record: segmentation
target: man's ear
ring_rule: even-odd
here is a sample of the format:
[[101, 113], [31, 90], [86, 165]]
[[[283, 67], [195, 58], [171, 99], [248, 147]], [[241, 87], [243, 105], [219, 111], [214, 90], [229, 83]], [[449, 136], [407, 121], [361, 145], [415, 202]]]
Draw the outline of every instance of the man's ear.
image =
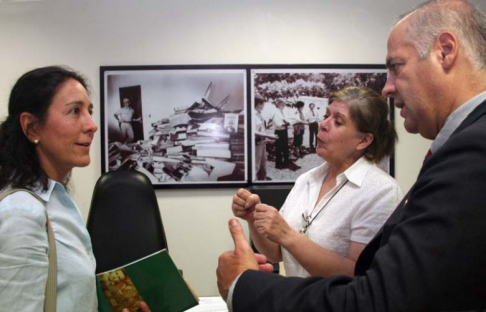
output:
[[361, 150], [360, 151], [365, 149], [372, 143], [374, 138], [373, 134], [369, 133], [366, 133], [362, 135], [361, 139], [356, 148], [357, 150]]
[[450, 32], [444, 31], [438, 35], [436, 42], [438, 50], [439, 61], [444, 69], [446, 71], [450, 70], [453, 66], [458, 56], [459, 49], [459, 45], [456, 36]]
[[28, 139], [31, 142], [33, 142], [40, 139], [38, 131], [39, 125], [37, 117], [36, 117], [30, 113], [26, 112], [21, 113], [21, 114], [19, 118], [20, 124], [24, 134]]

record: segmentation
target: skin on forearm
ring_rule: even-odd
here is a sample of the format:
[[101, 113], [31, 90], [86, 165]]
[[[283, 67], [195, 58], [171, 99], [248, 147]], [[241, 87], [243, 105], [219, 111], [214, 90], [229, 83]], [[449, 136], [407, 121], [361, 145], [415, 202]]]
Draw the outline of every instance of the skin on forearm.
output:
[[253, 219], [247, 220], [249, 228], [250, 236], [254, 245], [260, 253], [266, 256], [269, 261], [274, 263], [282, 261], [282, 256], [281, 252], [280, 245], [273, 242], [258, 233], [253, 223]]
[[282, 247], [286, 249], [302, 266], [307, 271], [313, 276], [318, 276], [327, 277], [337, 275], [341, 275], [354, 276], [354, 270], [357, 258], [366, 245], [361, 243], [351, 242], [351, 246], [349, 254], [350, 258], [342, 256], [334, 252], [325, 249], [298, 232], [294, 230], [287, 235], [283, 236], [280, 242]]

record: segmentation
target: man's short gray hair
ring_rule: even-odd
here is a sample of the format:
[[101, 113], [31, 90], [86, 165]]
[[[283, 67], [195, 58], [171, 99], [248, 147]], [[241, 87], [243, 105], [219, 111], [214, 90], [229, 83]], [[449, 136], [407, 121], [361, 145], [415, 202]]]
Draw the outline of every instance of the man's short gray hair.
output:
[[476, 70], [486, 69], [486, 16], [467, 0], [432, 0], [421, 4], [411, 11], [401, 16], [400, 21], [407, 19], [409, 23], [405, 38], [405, 42], [412, 44], [417, 50], [421, 59], [427, 58], [430, 53], [431, 48], [437, 37], [443, 31], [451, 31], [458, 37], [469, 59]]

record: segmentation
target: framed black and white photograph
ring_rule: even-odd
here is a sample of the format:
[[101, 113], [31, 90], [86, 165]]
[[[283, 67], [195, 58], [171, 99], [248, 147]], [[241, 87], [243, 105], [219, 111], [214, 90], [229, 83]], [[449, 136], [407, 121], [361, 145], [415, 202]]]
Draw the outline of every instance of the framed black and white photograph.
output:
[[[250, 74], [251, 113], [252, 123], [250, 139], [252, 149], [251, 182], [255, 184], [282, 183], [293, 183], [299, 175], [323, 163], [323, 160], [316, 153], [317, 136], [319, 125], [325, 114], [330, 94], [347, 86], [359, 86], [368, 87], [380, 93], [386, 82], [387, 71], [384, 65], [373, 65], [289, 66], [277, 66], [273, 67], [260, 66], [251, 69]], [[384, 160], [378, 165], [393, 176], [393, 157]], [[390, 118], [393, 118], [393, 107], [390, 102]], [[285, 123], [282, 127], [282, 118], [285, 118]]]
[[102, 149], [102, 172], [121, 170], [137, 170], [146, 174], [156, 188], [169, 187], [187, 187], [238, 185], [245, 186], [248, 182], [247, 133], [247, 72], [245, 68], [217, 66], [106, 66], [100, 68], [101, 83]]

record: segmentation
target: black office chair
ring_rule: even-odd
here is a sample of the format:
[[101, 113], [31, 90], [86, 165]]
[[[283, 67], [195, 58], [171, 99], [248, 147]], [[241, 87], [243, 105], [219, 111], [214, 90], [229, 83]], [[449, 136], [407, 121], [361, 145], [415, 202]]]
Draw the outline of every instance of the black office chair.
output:
[[90, 211], [88, 216], [87, 227], [91, 237], [94, 255], [97, 262], [96, 273], [107, 271], [129, 263], [160, 250], [168, 247], [156, 197], [151, 181], [141, 172], [132, 170], [128, 171], [113, 171], [103, 174], [98, 180], [95, 186], [91, 203]]
[[283, 185], [253, 185], [249, 187], [249, 191], [255, 194], [259, 195], [261, 202], [279, 209], [282, 207], [289, 193], [293, 186], [293, 184], [287, 184]]

